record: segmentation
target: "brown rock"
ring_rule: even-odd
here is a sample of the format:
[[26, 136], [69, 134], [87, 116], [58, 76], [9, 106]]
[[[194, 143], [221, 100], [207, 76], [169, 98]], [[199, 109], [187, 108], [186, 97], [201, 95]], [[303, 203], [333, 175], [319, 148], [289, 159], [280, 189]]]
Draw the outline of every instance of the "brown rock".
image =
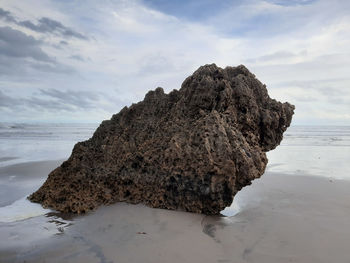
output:
[[254, 77], [244, 66], [220, 68], [213, 64], [200, 67], [195, 73], [184, 81], [180, 90], [174, 90], [166, 95], [161, 87], [147, 93], [143, 101], [124, 108], [109, 120], [103, 121], [91, 139], [76, 144], [69, 159], [49, 174], [48, 178], [41, 188], [30, 196], [30, 200], [60, 211], [82, 213], [93, 209], [100, 205], [123, 201], [131, 203], [143, 203], [152, 207], [183, 210], [199, 213], [216, 214], [232, 203], [234, 195], [241, 189], [263, 174], [267, 163], [266, 151], [274, 149], [281, 142], [283, 133], [291, 123], [294, 108], [291, 104], [278, 102], [269, 97], [265, 86]]

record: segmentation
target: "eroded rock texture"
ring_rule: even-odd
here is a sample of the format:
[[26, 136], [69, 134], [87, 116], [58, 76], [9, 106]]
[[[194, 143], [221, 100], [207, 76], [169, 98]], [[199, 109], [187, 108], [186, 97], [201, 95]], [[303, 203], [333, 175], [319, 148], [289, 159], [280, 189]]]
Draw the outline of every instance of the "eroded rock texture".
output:
[[199, 213], [216, 214], [232, 203], [234, 195], [241, 189], [263, 174], [267, 163], [266, 151], [272, 150], [281, 142], [283, 133], [291, 123], [294, 107], [288, 103], [281, 103], [269, 97], [265, 86], [254, 77], [244, 66], [220, 68], [213, 64], [201, 67], [183, 82], [181, 89], [165, 94], [161, 88], [148, 92], [143, 101], [123, 109], [109, 120], [103, 121], [91, 139], [76, 144], [69, 159], [49, 174], [48, 179], [39, 190], [32, 194], [29, 199], [60, 211], [82, 213], [93, 209], [102, 204], [109, 204], [120, 201], [132, 203], [143, 203], [152, 207], [183, 210]]

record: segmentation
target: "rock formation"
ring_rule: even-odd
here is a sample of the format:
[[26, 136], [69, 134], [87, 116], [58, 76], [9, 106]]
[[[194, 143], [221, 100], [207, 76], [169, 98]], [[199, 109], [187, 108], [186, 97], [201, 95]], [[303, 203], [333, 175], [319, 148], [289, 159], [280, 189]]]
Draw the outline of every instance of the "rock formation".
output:
[[152, 207], [181, 210], [207, 214], [217, 214], [232, 203], [234, 195], [241, 189], [263, 174], [267, 163], [266, 152], [273, 149], [281, 142], [283, 133], [291, 123], [294, 107], [288, 103], [281, 103], [269, 97], [265, 86], [244, 66], [220, 68], [212, 64], [202, 66], [183, 82], [181, 89], [165, 94], [161, 87], [147, 93], [143, 101], [124, 108], [109, 120], [103, 121], [89, 140], [76, 144], [69, 159], [49, 174], [48, 178], [41, 188], [29, 196], [30, 200], [63, 212], [71, 212], [82, 213], [93, 209], [100, 205], [124, 201], [130, 203], [142, 203]]

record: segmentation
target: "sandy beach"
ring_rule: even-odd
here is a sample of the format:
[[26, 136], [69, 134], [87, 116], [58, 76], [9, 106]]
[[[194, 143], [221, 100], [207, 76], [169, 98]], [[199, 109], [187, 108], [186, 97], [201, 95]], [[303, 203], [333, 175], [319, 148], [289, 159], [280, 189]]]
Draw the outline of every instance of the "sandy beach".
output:
[[[149, 208], [142, 205], [133, 205], [122, 203], [100, 208], [93, 212], [82, 216], [63, 215], [39, 208], [40, 215], [18, 221], [0, 223], [0, 262], [170, 262], [279, 262], [350, 262], [348, 247], [350, 240], [350, 197], [347, 192], [350, 187], [350, 181], [308, 176], [299, 176], [268, 172], [262, 178], [254, 181], [252, 185], [247, 187], [236, 196], [234, 209], [226, 209], [221, 216], [207, 216], [183, 212]], [[57, 166], [61, 161], [24, 163], [0, 168], [2, 201], [0, 209], [0, 217], [4, 217], [4, 211], [10, 211], [7, 205], [23, 193], [28, 194], [43, 182], [49, 171]], [[7, 192], [9, 179], [17, 180]], [[19, 205], [28, 206], [33, 205], [25, 200]]]
[[0, 207], [6, 206], [12, 203], [22, 197], [35, 190], [44, 182], [46, 178], [48, 173], [53, 169], [62, 163], [62, 160], [49, 160], [47, 161], [29, 162], [10, 165], [4, 167], [0, 167]]

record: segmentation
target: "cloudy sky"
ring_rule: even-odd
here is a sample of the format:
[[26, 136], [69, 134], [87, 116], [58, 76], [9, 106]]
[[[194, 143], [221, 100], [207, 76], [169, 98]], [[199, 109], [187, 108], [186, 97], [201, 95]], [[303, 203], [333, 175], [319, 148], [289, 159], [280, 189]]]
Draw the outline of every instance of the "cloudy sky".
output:
[[99, 122], [110, 117], [124, 106], [142, 100], [148, 90], [161, 86], [168, 92], [179, 88], [183, 80], [202, 64], [215, 63], [221, 67], [245, 64], [268, 88], [270, 96], [281, 101], [288, 101], [296, 105], [294, 124], [350, 125], [350, 1], [346, 0], [201, 0], [101, 0], [97, 1], [43, 0], [0, 0], [0, 121], [15, 122]]

